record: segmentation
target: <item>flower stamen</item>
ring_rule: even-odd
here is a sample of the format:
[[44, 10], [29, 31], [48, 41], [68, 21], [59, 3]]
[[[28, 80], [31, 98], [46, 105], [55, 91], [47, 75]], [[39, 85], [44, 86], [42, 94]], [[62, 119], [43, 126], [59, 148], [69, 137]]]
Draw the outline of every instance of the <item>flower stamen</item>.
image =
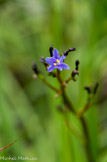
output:
[[57, 59], [55, 64], [54, 62], [54, 66], [58, 65], [59, 63], [60, 65], [60, 60], [58, 59]]
[[54, 66], [58, 65], [56, 64], [58, 63], [54, 63]]
[[60, 60], [57, 59], [56, 62], [59, 63], [60, 63]]

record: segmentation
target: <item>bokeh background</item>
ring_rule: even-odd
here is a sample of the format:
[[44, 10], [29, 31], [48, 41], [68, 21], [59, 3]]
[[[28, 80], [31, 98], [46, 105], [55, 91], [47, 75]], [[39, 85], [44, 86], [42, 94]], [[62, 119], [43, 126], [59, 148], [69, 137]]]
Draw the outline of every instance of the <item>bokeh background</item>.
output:
[[[32, 68], [33, 61], [36, 61], [39, 68], [47, 79], [52, 85], [59, 86], [56, 79], [48, 76], [43, 66], [40, 62], [40, 56], [49, 57], [49, 47], [52, 45], [60, 51], [60, 53], [72, 47], [77, 48], [76, 52], [72, 52], [66, 60], [72, 71], [75, 66], [75, 60], [80, 59], [80, 75], [77, 82], [71, 82], [68, 86], [67, 92], [77, 110], [83, 108], [87, 100], [87, 94], [84, 90], [84, 86], [89, 85], [93, 85], [98, 81], [100, 84], [99, 90], [96, 98], [98, 104], [92, 107], [86, 114], [86, 115], [90, 137], [90, 150], [94, 160], [93, 162], [107, 162], [107, 1], [105, 0], [24, 0], [0, 0], [0, 148], [8, 144], [17, 139], [19, 140], [12, 146], [4, 151], [0, 152], [0, 156], [18, 156], [37, 157], [39, 162], [88, 162], [82, 143], [79, 140], [73, 133], [69, 131], [65, 124], [63, 116], [57, 110], [57, 106], [61, 104], [61, 98], [55, 98], [55, 93], [47, 87], [41, 82], [32, 78], [33, 73]], [[71, 123], [77, 130], [81, 132], [81, 126], [78, 120], [71, 114]], [[63, 78], [67, 78], [70, 74], [70, 71], [63, 71]], [[27, 160], [22, 160], [26, 162]]]

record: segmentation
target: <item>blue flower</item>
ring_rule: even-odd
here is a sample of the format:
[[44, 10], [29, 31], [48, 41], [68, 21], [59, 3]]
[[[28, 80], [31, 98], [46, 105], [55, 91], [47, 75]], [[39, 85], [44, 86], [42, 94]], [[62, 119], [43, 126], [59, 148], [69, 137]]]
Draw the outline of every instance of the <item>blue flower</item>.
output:
[[56, 48], [55, 50], [54, 48], [53, 52], [53, 56], [52, 57], [48, 57], [45, 59], [46, 63], [50, 65], [47, 70], [49, 72], [53, 71], [55, 68], [56, 68], [61, 71], [63, 70], [61, 69], [70, 69], [68, 65], [64, 63], [63, 64], [63, 60], [67, 57], [66, 56], [62, 56], [60, 57], [59, 53]]

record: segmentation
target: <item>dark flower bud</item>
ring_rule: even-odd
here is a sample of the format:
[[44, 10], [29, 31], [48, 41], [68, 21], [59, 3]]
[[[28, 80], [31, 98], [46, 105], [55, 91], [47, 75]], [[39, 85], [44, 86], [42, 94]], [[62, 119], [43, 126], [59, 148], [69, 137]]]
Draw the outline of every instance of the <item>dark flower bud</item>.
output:
[[76, 81], [75, 76], [80, 74], [79, 73], [77, 70], [73, 70], [71, 74], [72, 77], [74, 81]]
[[50, 55], [50, 57], [53, 57], [53, 49], [52, 45], [49, 49]]
[[84, 87], [84, 88], [88, 93], [89, 95], [91, 92], [91, 87], [87, 86]]
[[44, 57], [41, 57], [40, 62], [44, 64], [45, 67], [49, 66], [48, 65], [45, 60]]
[[45, 62], [45, 60], [43, 56], [40, 58], [40, 62], [44, 64]]
[[98, 81], [95, 85], [93, 92], [95, 94], [96, 94], [99, 86], [99, 85]]
[[76, 68], [74, 68], [78, 71], [79, 66], [78, 68], [79, 64], [79, 60], [76, 60], [75, 65], [76, 63]]
[[33, 63], [33, 64], [32, 68], [36, 75], [37, 73], [37, 76], [40, 72], [39, 71], [36, 63]]
[[74, 51], [77, 49], [75, 48], [70, 48], [70, 49], [64, 52], [63, 53], [64, 56], [66, 56], [70, 53], [68, 52]]
[[76, 51], [76, 48], [71, 48], [70, 47], [69, 52], [72, 51]]

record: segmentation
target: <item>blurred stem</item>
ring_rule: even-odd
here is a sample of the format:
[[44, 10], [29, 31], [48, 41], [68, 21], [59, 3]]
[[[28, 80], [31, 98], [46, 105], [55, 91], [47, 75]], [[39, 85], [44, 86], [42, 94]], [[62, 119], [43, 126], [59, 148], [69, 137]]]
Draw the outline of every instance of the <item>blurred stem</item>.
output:
[[[87, 104], [81, 114], [79, 120], [80, 118], [80, 121], [82, 125], [85, 139], [86, 140], [85, 147], [86, 152], [87, 156], [89, 162], [94, 162], [94, 160], [90, 150], [90, 144], [89, 133], [86, 121], [83, 115], [83, 114], [90, 106], [90, 99]], [[60, 72], [61, 71], [57, 70], [57, 78], [60, 84], [60, 88], [63, 100], [64, 105], [72, 112], [78, 117], [78, 114], [75, 110], [70, 100], [69, 100], [67, 95], [66, 95], [64, 83], [61, 77]], [[67, 121], [66, 119], [66, 123], [69, 128], [69, 126], [68, 119]]]
[[72, 126], [70, 125], [69, 120], [65, 112], [64, 116], [65, 120], [65, 123], [69, 130], [72, 131], [72, 132], [83, 144], [87, 142], [86, 141], [84, 137]]
[[88, 101], [84, 108], [79, 112], [78, 113], [79, 118], [80, 117], [92, 106], [90, 102], [91, 101]]
[[43, 79], [42, 81], [50, 88], [56, 92], [59, 93], [59, 90], [57, 89], [49, 83], [48, 84], [47, 80]]
[[63, 81], [60, 74], [61, 74], [59, 70], [57, 68], [57, 78], [62, 88], [63, 85]]
[[72, 79], [72, 77], [69, 77], [65, 82], [65, 83], [69, 83]]
[[14, 143], [18, 141], [16, 139], [15, 141], [2, 148], [0, 148], [0, 152], [14, 144]]
[[40, 74], [39, 77], [40, 80], [50, 88], [59, 94], [59, 90], [53, 86], [45, 79], [43, 75]]
[[66, 94], [64, 87], [62, 90], [62, 96], [64, 105], [68, 107], [67, 108], [75, 114], [76, 114], [76, 113], [75, 109], [74, 109], [72, 104], [68, 98]]
[[[48, 82], [44, 77], [43, 75], [39, 74], [39, 79], [44, 83], [50, 88], [56, 92], [58, 93], [56, 94], [61, 94], [62, 96], [63, 102], [66, 108], [67, 106], [68, 110], [69, 110], [78, 117], [79, 117], [80, 121], [82, 125], [85, 139], [86, 143], [85, 141], [85, 148], [87, 156], [89, 162], [94, 162], [93, 156], [92, 156], [90, 148], [90, 141], [88, 128], [85, 117], [83, 115], [86, 110], [91, 107], [90, 98], [88, 101], [86, 105], [83, 110], [82, 110], [78, 113], [76, 112], [74, 107], [68, 97], [65, 90], [66, 85], [64, 81], [62, 80], [60, 71], [57, 68], [57, 72], [56, 76], [60, 84], [60, 88], [59, 90], [54, 87], [49, 83]], [[67, 126], [75, 135], [79, 137], [80, 140], [81, 138], [81, 137], [79, 133], [70, 126], [69, 121], [66, 117], [65, 120]], [[73, 78], [70, 78], [66, 81], [68, 82]]]
[[71, 111], [74, 113], [76, 113], [74, 108], [73, 107], [72, 103], [71, 103], [66, 94], [65, 89], [65, 85], [61, 77], [60, 72], [61, 71], [57, 70], [57, 78], [60, 84], [60, 89], [62, 96], [64, 105]]
[[94, 94], [91, 98], [89, 97], [87, 102], [84, 108], [78, 112], [78, 117], [81, 117], [89, 108], [95, 104], [93, 101], [93, 99], [95, 96]]
[[93, 157], [91, 153], [90, 147], [90, 143], [89, 132], [86, 120], [84, 116], [81, 116], [80, 119], [83, 129], [85, 138], [86, 138], [85, 148], [87, 157], [89, 162], [94, 162], [95, 160], [94, 161]]

